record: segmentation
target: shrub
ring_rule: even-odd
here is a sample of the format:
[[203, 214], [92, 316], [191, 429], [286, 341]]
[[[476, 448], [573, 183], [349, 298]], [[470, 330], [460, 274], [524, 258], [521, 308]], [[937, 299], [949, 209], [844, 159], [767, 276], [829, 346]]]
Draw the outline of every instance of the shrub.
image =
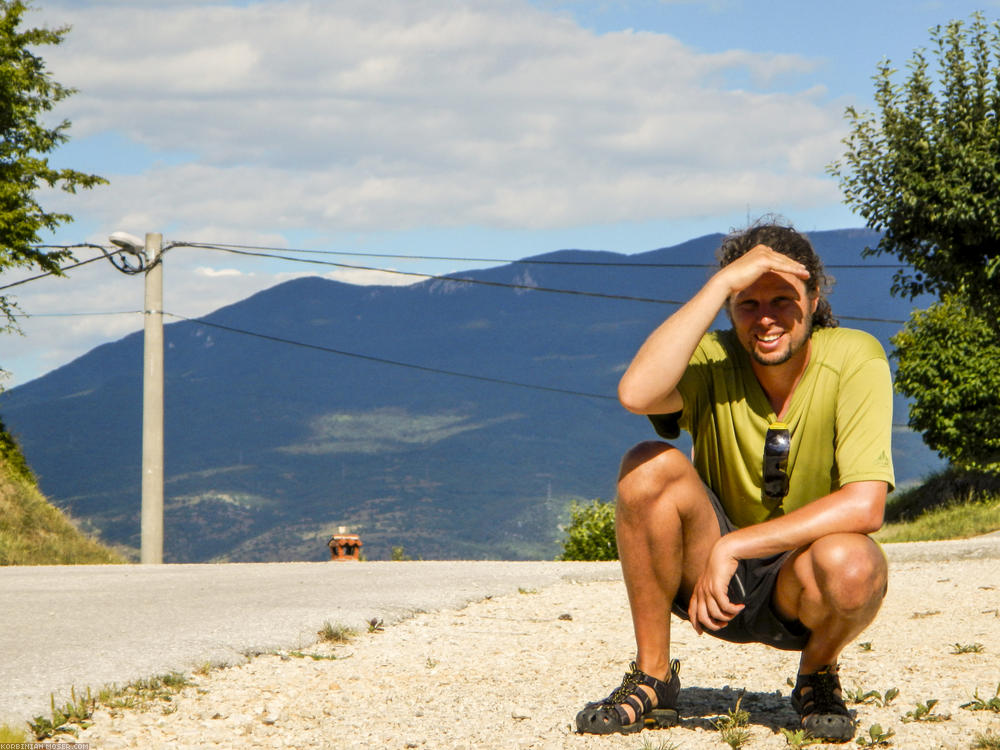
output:
[[564, 561], [605, 561], [618, 559], [618, 554], [615, 535], [614, 504], [596, 499], [589, 504], [581, 505], [574, 500], [570, 508], [571, 522], [566, 529], [567, 537], [563, 545], [563, 553], [557, 558]]

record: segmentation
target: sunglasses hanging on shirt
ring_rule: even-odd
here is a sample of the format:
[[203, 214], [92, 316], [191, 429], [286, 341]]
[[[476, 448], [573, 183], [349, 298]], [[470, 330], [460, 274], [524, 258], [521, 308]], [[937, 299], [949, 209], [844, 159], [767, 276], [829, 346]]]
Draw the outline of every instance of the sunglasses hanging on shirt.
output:
[[768, 428], [765, 436], [763, 462], [763, 488], [764, 496], [772, 510], [780, 507], [789, 489], [789, 480], [787, 472], [787, 464], [790, 447], [790, 431], [786, 423], [780, 422], [774, 422]]

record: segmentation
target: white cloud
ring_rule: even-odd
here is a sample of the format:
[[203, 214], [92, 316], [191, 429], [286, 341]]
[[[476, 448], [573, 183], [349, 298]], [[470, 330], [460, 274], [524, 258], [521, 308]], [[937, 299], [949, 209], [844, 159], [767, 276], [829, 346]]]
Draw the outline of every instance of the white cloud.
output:
[[[95, 170], [112, 184], [69, 196], [49, 190], [41, 197], [46, 208], [76, 215], [94, 243], [116, 230], [164, 232], [164, 239], [280, 247], [303, 246], [299, 240], [469, 228], [543, 230], [741, 214], [748, 205], [787, 213], [839, 203], [839, 193], [822, 168], [840, 153], [843, 102], [833, 102], [811, 77], [816, 61], [799, 56], [737, 50], [704, 54], [668, 34], [626, 31], [596, 35], [564, 15], [514, 0], [406, 0], [270, 1], [239, 4], [201, 0], [48, 0], [28, 21], [74, 27], [62, 45], [40, 49], [56, 81], [80, 89], [54, 112], [73, 121], [73, 141], [113, 131], [151, 150], [147, 164]], [[349, 283], [413, 283], [413, 277], [346, 268], [281, 266], [176, 247], [165, 264], [165, 308], [180, 315], [198, 316], [291, 277], [314, 272]], [[141, 315], [34, 319], [25, 323], [26, 339], [6, 338], [2, 362], [21, 382], [107, 340], [141, 328]], [[140, 310], [143, 284], [99, 263], [72, 273], [71, 282], [54, 279], [17, 288], [26, 312]]]
[[327, 278], [345, 283], [360, 285], [407, 286], [424, 280], [429, 277], [395, 273], [388, 271], [357, 269], [345, 269], [323, 274]]
[[245, 275], [241, 270], [228, 268], [222, 269], [217, 269], [200, 266], [194, 269], [195, 274], [210, 278], [231, 277], [241, 277]]
[[[110, 224], [141, 216], [149, 226], [214, 227], [230, 233], [252, 225], [258, 231], [402, 230], [428, 226], [561, 227], [585, 222], [640, 221], [732, 211], [749, 199], [729, 187], [754, 185], [753, 203], [789, 208], [814, 205], [835, 195], [822, 166], [835, 157], [842, 128], [839, 105], [829, 104], [808, 79], [815, 62], [798, 56], [750, 52], [700, 53], [667, 34], [625, 31], [598, 35], [561, 16], [512, 0], [455, 4], [441, 0], [317, 3], [290, 0], [235, 6], [200, 3], [78, 3], [47, 6], [46, 16], [75, 27], [63, 46], [45, 52], [56, 79], [80, 89], [59, 111], [73, 121], [76, 137], [115, 128], [156, 151], [194, 153], [195, 163], [158, 165], [138, 175], [110, 175], [113, 185], [72, 200]], [[800, 76], [804, 91], [786, 93], [726, 86], [729, 74], [763, 85], [777, 77]]]

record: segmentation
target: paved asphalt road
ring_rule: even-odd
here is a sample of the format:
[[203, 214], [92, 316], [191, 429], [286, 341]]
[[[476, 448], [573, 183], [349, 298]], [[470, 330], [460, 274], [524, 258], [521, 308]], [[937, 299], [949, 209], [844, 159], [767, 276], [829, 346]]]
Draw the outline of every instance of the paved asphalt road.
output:
[[618, 563], [498, 562], [344, 562], [245, 564], [0, 567], [0, 721], [16, 725], [39, 714], [48, 715], [51, 693], [61, 705], [68, 700], [71, 687], [84, 690], [174, 671], [189, 672], [207, 663], [238, 663], [250, 652], [306, 647], [317, 640], [317, 631], [327, 622], [363, 629], [374, 616], [389, 624], [417, 612], [456, 608], [491, 595], [513, 594], [520, 588], [540, 588], [564, 578], [585, 581], [621, 579]]
[[[9, 567], [0, 568], [0, 722], [15, 724], [48, 711], [50, 693], [61, 703], [68, 700], [70, 688], [98, 688], [172, 671], [189, 672], [207, 663], [237, 663], [248, 653], [309, 646], [325, 622], [362, 628], [375, 616], [390, 624], [416, 612], [458, 608], [473, 600], [516, 592], [518, 588], [542, 588], [561, 579], [585, 581], [621, 580], [618, 563], [500, 562], [441, 562], [311, 563]], [[891, 561], [926, 562], [974, 557], [1000, 560], [1000, 533], [969, 540], [886, 546]]]

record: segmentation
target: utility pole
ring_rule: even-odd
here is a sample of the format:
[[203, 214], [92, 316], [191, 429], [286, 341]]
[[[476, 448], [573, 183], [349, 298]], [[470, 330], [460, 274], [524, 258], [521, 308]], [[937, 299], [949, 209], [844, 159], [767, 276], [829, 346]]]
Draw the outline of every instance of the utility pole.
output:
[[109, 236], [109, 241], [119, 249], [113, 252], [99, 246], [116, 269], [128, 275], [145, 274], [143, 391], [141, 494], [141, 517], [140, 522], [141, 548], [140, 559], [142, 564], [163, 564], [164, 436], [164, 367], [162, 235], [158, 233], [146, 233], [145, 242], [126, 232], [118, 231]]
[[163, 564], [164, 437], [164, 345], [163, 322], [163, 267], [161, 261], [162, 235], [158, 233], [146, 233], [145, 238], [146, 267], [145, 272], [143, 401], [141, 505], [141, 564]]

